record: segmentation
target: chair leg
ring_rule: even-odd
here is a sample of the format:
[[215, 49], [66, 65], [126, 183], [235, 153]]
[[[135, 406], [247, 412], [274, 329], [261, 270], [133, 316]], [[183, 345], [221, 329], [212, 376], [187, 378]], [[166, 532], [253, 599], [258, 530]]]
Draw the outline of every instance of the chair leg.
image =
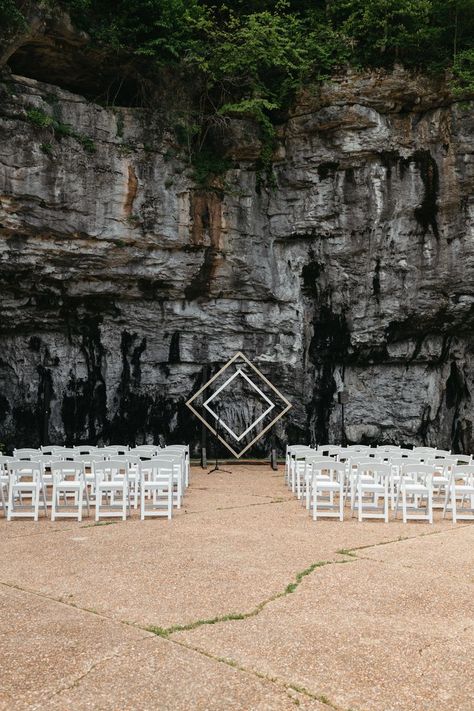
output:
[[145, 490], [143, 482], [142, 482], [141, 486], [140, 499], [140, 519], [144, 521], [145, 515]]
[[428, 492], [427, 500], [428, 514], [428, 519], [430, 524], [433, 524], [433, 492], [431, 488], [430, 488]]
[[359, 482], [357, 488], [358, 508], [358, 521], [362, 523], [362, 487], [361, 482]]
[[34, 521], [37, 522], [39, 517], [39, 508], [40, 492], [40, 488], [38, 484], [37, 484], [34, 495]]
[[388, 486], [385, 487], [384, 496], [384, 519], [385, 523], [389, 523], [389, 493]]
[[172, 477], [171, 479], [168, 488], [168, 519], [172, 519], [173, 507], [173, 493], [174, 483]]
[[342, 523], [344, 516], [344, 487], [342, 483], [341, 486], [339, 494], [340, 499], [339, 502], [339, 519]]
[[404, 488], [402, 491], [402, 505], [403, 519], [403, 523], [406, 524], [407, 522], [407, 502], [406, 491]]
[[452, 521], [453, 523], [457, 523], [457, 509], [456, 492], [455, 487], [454, 485], [451, 489], [452, 514]]
[[82, 522], [83, 501], [83, 493], [82, 486], [77, 494], [78, 512], [78, 522]]
[[95, 521], [98, 522], [100, 517], [100, 507], [102, 500], [102, 493], [99, 484], [96, 488], [96, 492], [95, 513]]
[[55, 521], [56, 515], [56, 503], [58, 494], [56, 484], [53, 483], [52, 491], [52, 495], [51, 516], [51, 522]]
[[11, 521], [11, 517], [13, 506], [13, 487], [10, 479], [10, 483], [8, 495], [7, 519], [7, 521]]

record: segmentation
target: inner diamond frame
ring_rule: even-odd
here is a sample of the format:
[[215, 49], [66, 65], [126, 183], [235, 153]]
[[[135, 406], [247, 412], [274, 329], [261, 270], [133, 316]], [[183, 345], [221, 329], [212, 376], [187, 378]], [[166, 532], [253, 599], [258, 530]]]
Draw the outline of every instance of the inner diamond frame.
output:
[[[218, 440], [238, 459], [256, 442], [282, 417], [292, 408], [292, 405], [282, 394], [249, 360], [240, 350], [211, 378], [186, 402], [186, 405], [195, 415]], [[192, 403], [219, 377], [239, 358], [243, 360], [266, 384], [285, 405], [283, 409], [261, 432], [257, 434], [251, 442], [238, 452], [225, 440], [221, 436], [216, 430], [196, 409]], [[205, 407], [217, 421], [219, 419], [221, 425], [224, 426], [224, 424], [209, 407]], [[221, 391], [231, 379], [230, 377], [218, 390], [214, 395]], [[267, 412], [250, 426], [251, 430], [268, 412]], [[252, 386], [259, 390], [250, 378], [248, 378]], [[207, 403], [213, 399], [212, 395], [206, 402]], [[241, 375], [245, 377], [245, 373], [241, 372]], [[237, 372], [231, 377], [236, 377]], [[230, 432], [236, 438], [235, 433]], [[272, 410], [275, 405], [272, 403]], [[228, 431], [231, 429], [226, 427]]]
[[[226, 429], [234, 438], [238, 442], [250, 432], [275, 406], [275, 405], [239, 367], [236, 372], [227, 379], [210, 398], [203, 403], [203, 407], [211, 413], [215, 419], [219, 421], [220, 425]], [[271, 405], [239, 436], [210, 408], [208, 404], [235, 379], [238, 375], [242, 376], [261, 396], [264, 400]]]

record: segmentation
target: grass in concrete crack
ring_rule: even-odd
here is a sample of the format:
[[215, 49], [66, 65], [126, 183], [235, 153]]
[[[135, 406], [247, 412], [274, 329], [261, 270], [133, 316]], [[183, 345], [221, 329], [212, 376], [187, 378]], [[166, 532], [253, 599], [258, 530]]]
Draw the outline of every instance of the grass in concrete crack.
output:
[[320, 561], [313, 564], [304, 570], [297, 573], [294, 581], [286, 586], [284, 590], [262, 601], [258, 605], [248, 612], [236, 613], [232, 613], [207, 619], [201, 619], [187, 624], [179, 625], [174, 625], [166, 628], [157, 626], [151, 626], [144, 628], [148, 631], [161, 637], [166, 638], [177, 632], [190, 631], [206, 625], [212, 625], [224, 622], [245, 620], [256, 616], [271, 602], [295, 592], [305, 577], [309, 575], [317, 569], [332, 564], [337, 564], [345, 561]]
[[356, 556], [352, 549], [347, 549], [343, 548], [336, 551], [337, 554], [355, 558]]

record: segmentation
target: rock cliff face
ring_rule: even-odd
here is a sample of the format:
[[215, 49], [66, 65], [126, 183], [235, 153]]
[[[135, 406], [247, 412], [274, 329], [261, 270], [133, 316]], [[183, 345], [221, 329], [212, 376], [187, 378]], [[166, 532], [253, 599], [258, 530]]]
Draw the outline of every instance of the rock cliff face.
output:
[[[276, 428], [277, 441], [340, 441], [342, 422], [337, 390], [349, 390], [344, 429], [349, 441], [425, 443], [472, 451], [473, 443], [471, 399], [474, 377], [474, 105], [452, 101], [445, 87], [396, 71], [390, 74], [349, 74], [300, 98], [288, 121], [281, 126], [274, 166], [275, 188], [259, 188], [255, 167], [259, 149], [258, 135], [250, 123], [234, 120], [222, 149], [234, 162], [217, 190], [196, 188], [164, 107], [156, 111], [134, 108], [105, 109], [57, 86], [5, 73], [0, 88], [0, 441], [10, 445], [84, 441], [150, 441], [162, 435], [167, 441], [199, 441], [200, 428], [183, 403], [201, 385], [207, 364], [214, 370], [240, 349], [285, 393], [295, 407]], [[253, 453], [266, 452], [268, 438]], [[55, 121], [43, 126], [45, 114]]]

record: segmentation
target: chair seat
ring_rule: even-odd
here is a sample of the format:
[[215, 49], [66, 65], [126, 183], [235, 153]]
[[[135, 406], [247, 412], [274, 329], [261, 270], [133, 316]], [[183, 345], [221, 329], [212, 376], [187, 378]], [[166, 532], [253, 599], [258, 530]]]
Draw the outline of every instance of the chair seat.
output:
[[341, 489], [341, 484], [337, 482], [326, 480], [325, 481], [317, 479], [315, 483], [317, 489], [320, 490], [332, 490], [336, 491]]
[[364, 492], [379, 493], [384, 493], [385, 491], [385, 486], [381, 484], [373, 483], [369, 483], [371, 484], [363, 484], [361, 488], [363, 493]]
[[408, 484], [404, 483], [403, 485], [403, 489], [407, 492], [414, 493], [427, 493], [428, 491], [428, 487], [427, 487], [422, 484]]
[[474, 495], [474, 486], [464, 485], [456, 485], [455, 488], [456, 493], [465, 494], [470, 494]]
[[117, 490], [126, 488], [126, 481], [114, 481], [110, 482], [101, 482], [97, 485], [97, 489], [100, 490], [106, 490], [117, 489]]
[[20, 483], [12, 484], [12, 489], [15, 491], [33, 491], [37, 489], [40, 485], [39, 482], [22, 482]]
[[83, 482], [78, 481], [60, 480], [56, 482], [56, 484], [57, 488], [75, 490], [79, 490], [84, 485]]

